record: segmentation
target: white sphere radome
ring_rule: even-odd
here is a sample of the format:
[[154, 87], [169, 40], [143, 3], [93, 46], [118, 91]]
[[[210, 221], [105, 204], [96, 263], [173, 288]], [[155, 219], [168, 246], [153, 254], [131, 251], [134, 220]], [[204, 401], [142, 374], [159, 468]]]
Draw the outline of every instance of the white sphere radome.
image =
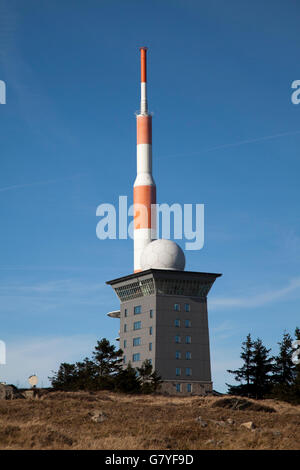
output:
[[183, 251], [179, 245], [174, 242], [170, 240], [164, 239], [160, 239], [153, 241], [146, 246], [141, 255], [141, 270], [154, 269], [179, 270], [183, 271], [185, 267], [185, 256]]

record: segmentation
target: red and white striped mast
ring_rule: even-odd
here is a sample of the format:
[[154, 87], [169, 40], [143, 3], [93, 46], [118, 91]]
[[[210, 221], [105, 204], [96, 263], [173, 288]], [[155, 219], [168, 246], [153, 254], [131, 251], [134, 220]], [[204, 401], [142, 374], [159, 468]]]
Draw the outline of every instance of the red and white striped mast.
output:
[[156, 220], [155, 211], [151, 211], [151, 205], [156, 203], [156, 186], [152, 176], [152, 116], [148, 114], [147, 93], [147, 47], [140, 47], [141, 65], [141, 96], [140, 111], [137, 115], [137, 176], [134, 185], [134, 196], [133, 200], [134, 204], [134, 272], [141, 272], [141, 267], [140, 260], [142, 252], [147, 245], [156, 238]]

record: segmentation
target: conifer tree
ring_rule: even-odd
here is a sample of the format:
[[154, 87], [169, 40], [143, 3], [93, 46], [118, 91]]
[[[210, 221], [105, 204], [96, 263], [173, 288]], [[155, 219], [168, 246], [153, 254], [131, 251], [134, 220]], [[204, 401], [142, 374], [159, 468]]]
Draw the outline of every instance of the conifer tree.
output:
[[254, 343], [253, 346], [252, 374], [251, 377], [253, 389], [254, 398], [264, 398], [265, 395], [270, 392], [271, 388], [272, 378], [270, 374], [273, 372], [273, 358], [269, 356], [271, 349], [267, 349], [263, 344], [261, 339], [258, 338]]
[[293, 348], [292, 346], [293, 340], [289, 333], [284, 332], [283, 335], [282, 341], [278, 343], [279, 347], [279, 351], [278, 355], [274, 357], [274, 371], [272, 380], [274, 385], [285, 386], [283, 387], [289, 386], [293, 383], [294, 377], [294, 371], [295, 367], [292, 360]]
[[242, 367], [236, 370], [227, 370], [227, 372], [235, 375], [235, 379], [237, 382], [241, 382], [241, 384], [237, 386], [235, 385], [230, 385], [226, 384], [228, 387], [228, 392], [229, 394], [246, 396], [250, 396], [252, 387], [251, 384], [251, 378], [253, 374], [253, 342], [251, 338], [251, 334], [249, 333], [246, 339], [242, 344], [242, 351], [240, 357], [243, 361]]

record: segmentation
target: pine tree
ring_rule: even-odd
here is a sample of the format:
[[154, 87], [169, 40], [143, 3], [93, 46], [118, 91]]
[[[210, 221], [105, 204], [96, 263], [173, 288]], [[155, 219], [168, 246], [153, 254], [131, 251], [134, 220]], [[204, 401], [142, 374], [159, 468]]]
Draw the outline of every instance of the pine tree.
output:
[[95, 390], [98, 388], [96, 383], [97, 371], [95, 363], [86, 357], [82, 362], [75, 362], [75, 371], [76, 385], [79, 390]]
[[123, 351], [120, 349], [116, 350], [115, 346], [110, 344], [106, 338], [101, 339], [103, 340], [97, 342], [93, 355], [94, 360], [97, 367], [98, 375], [101, 376], [107, 376], [117, 374], [121, 369]]
[[[294, 378], [289, 395], [288, 400], [289, 401], [295, 404], [300, 404], [300, 363], [296, 364], [295, 363], [294, 374]], [[300, 328], [296, 326], [295, 333], [295, 340], [299, 341], [300, 339]], [[297, 353], [298, 360], [300, 355], [298, 354]], [[299, 349], [300, 348], [298, 345], [297, 349]], [[295, 361], [295, 357], [294, 355], [294, 359]], [[293, 350], [296, 351], [296, 349]]]
[[294, 377], [294, 371], [295, 367], [292, 360], [293, 348], [292, 346], [293, 340], [289, 333], [284, 332], [283, 336], [282, 341], [278, 343], [279, 347], [279, 354], [274, 357], [275, 364], [274, 365], [273, 383], [276, 385], [282, 385], [289, 386], [293, 383]]
[[127, 393], [140, 393], [141, 389], [141, 381], [137, 373], [136, 369], [132, 367], [130, 361], [126, 368], [119, 371], [115, 377], [114, 382], [115, 390], [120, 392]]
[[146, 359], [140, 368], [136, 368], [141, 381], [141, 389], [142, 393], [151, 393], [156, 391], [161, 383], [161, 378], [158, 373], [157, 371], [153, 371], [153, 368], [150, 360]]
[[258, 338], [253, 344], [252, 372], [251, 373], [250, 380], [252, 380], [254, 397], [258, 399], [259, 398], [264, 398], [265, 395], [270, 392], [271, 388], [271, 384], [272, 378], [270, 375], [273, 371], [273, 358], [269, 356], [271, 349], [267, 349], [263, 344], [261, 339]]
[[78, 389], [76, 383], [77, 378], [76, 375], [76, 368], [75, 364], [61, 363], [58, 372], [54, 372], [54, 376], [49, 377], [52, 387], [56, 390], [61, 390], [68, 391]]
[[246, 341], [242, 343], [242, 351], [240, 357], [244, 362], [242, 367], [236, 370], [227, 370], [227, 372], [235, 375], [235, 379], [237, 382], [241, 382], [241, 384], [237, 386], [235, 385], [230, 385], [226, 384], [228, 387], [228, 392], [229, 394], [246, 396], [250, 396], [252, 388], [251, 383], [251, 378], [253, 374], [253, 346], [254, 344], [251, 338], [250, 332], [247, 336]]

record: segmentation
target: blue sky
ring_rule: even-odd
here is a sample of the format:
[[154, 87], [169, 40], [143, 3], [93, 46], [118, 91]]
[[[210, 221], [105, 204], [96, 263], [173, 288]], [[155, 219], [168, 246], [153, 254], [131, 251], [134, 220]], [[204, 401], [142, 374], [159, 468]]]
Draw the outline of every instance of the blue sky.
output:
[[298, 55], [300, 6], [294, 1], [269, 1], [119, 0], [0, 0], [0, 77], [7, 85], [7, 104], [0, 105], [1, 135], [0, 194], [0, 338], [7, 344], [7, 365], [0, 365], [0, 379], [24, 386], [29, 375], [37, 372], [43, 385], [60, 362], [80, 360], [91, 352], [98, 338], [107, 337], [113, 341], [118, 331], [118, 322], [108, 318], [106, 312], [118, 307], [117, 297], [105, 281], [132, 272], [133, 248], [131, 239], [99, 241], [96, 237], [96, 207], [102, 203], [117, 203], [119, 195], [128, 195], [131, 202], [136, 169], [135, 112], [139, 106], [139, 45], [149, 46], [149, 106], [153, 113], [153, 163], [159, 203], [205, 203], [205, 244], [202, 250], [186, 252], [188, 270], [224, 273], [209, 294], [209, 317], [214, 388], [225, 391], [225, 382], [231, 381], [225, 369], [239, 366], [240, 345], [248, 333], [261, 338], [274, 353], [284, 330], [292, 332], [300, 322], [300, 260], [299, 179], [300, 107], [291, 103], [291, 82], [300, 78]]

